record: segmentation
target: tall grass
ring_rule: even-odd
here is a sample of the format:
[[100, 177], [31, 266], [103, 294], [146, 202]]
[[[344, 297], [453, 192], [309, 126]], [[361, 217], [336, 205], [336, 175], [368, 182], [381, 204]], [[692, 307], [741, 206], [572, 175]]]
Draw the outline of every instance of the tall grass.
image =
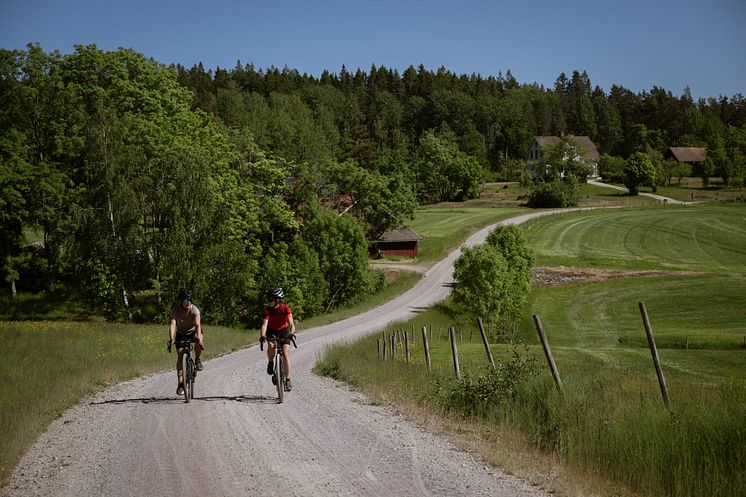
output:
[[[626, 366], [609, 367], [605, 360], [570, 349], [563, 349], [558, 359], [563, 377], [563, 394], [558, 393], [546, 369], [538, 346], [516, 347], [497, 345], [492, 347], [498, 366], [496, 370], [487, 367], [485, 354], [476, 335], [464, 332], [464, 341], [458, 343], [464, 377], [459, 382], [453, 374], [449, 344], [444, 334], [430, 342], [435, 372], [428, 376], [419, 342], [412, 345], [413, 363], [407, 367], [401, 349], [395, 361], [379, 361], [375, 335], [354, 343], [330, 348], [315, 368], [315, 372], [347, 381], [364, 389], [378, 401], [405, 406], [425, 406], [442, 416], [459, 416], [458, 427], [471, 423], [488, 433], [511, 433], [517, 429], [536, 447], [564, 461], [569, 470], [595, 475], [608, 482], [622, 494], [688, 497], [708, 495], [741, 496], [746, 492], [746, 421], [743, 408], [746, 403], [744, 383], [733, 383], [724, 379], [714, 384], [689, 381], [687, 375], [672, 375], [669, 383], [674, 409], [672, 414], [663, 406], [652, 367], [637, 368], [635, 358]], [[572, 355], [580, 366], [572, 369], [564, 368]], [[441, 322], [444, 318], [432, 315], [422, 318]], [[411, 329], [412, 323], [404, 323], [401, 328]]]

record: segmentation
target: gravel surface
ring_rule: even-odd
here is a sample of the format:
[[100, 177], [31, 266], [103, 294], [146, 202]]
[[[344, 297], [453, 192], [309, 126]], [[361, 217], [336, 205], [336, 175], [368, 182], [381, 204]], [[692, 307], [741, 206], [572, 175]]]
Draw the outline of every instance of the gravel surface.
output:
[[[385, 407], [372, 405], [366, 397], [335, 381], [315, 376], [310, 370], [328, 344], [353, 339], [409, 317], [443, 299], [449, 291], [458, 250], [429, 270], [415, 287], [394, 300], [358, 316], [334, 324], [303, 331], [298, 338], [298, 349], [293, 351], [293, 391], [286, 394], [284, 404], [276, 404], [276, 392], [265, 370], [267, 357], [255, 346], [205, 363], [204, 371], [198, 374], [194, 400], [187, 404], [175, 396], [175, 372], [160, 373], [117, 385], [69, 410], [51, 425], [16, 467], [7, 486], [0, 490], [0, 496], [200, 496], [400, 496], [404, 495], [443, 496], [544, 496], [548, 494], [483, 462], [478, 456], [458, 449], [447, 439], [427, 432]], [[465, 245], [481, 244], [493, 225], [473, 235]], [[521, 216], [504, 222], [518, 223], [547, 212]]]

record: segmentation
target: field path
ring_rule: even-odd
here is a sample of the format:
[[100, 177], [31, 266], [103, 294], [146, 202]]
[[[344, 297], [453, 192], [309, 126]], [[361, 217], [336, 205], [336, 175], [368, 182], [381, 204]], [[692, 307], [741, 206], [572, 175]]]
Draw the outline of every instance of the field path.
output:
[[[7, 486], [0, 490], [1, 496], [178, 496], [182, 497], [273, 496], [479, 496], [547, 496], [544, 492], [519, 479], [487, 465], [476, 455], [459, 450], [448, 440], [425, 431], [385, 407], [373, 405], [361, 394], [350, 390], [345, 384], [314, 375], [310, 370], [328, 344], [354, 339], [397, 321], [406, 319], [446, 297], [450, 289], [457, 250], [428, 270], [415, 287], [390, 302], [345, 321], [303, 331], [298, 338], [299, 349], [294, 350], [293, 388], [282, 405], [276, 404], [274, 388], [265, 372], [266, 357], [254, 346], [205, 363], [205, 370], [197, 376], [196, 399], [188, 405], [175, 397], [175, 372], [157, 374], [116, 385], [70, 410], [52, 424], [16, 466]], [[482, 244], [494, 224], [472, 235], [464, 245]], [[501, 222], [515, 224], [560, 210], [522, 215]]]
[[[697, 202], [687, 202], [681, 201], [668, 197], [656, 194], [644, 192], [639, 192], [638, 195], [648, 197], [663, 203], [676, 204], [688, 205]], [[629, 192], [627, 188], [596, 181], [588, 180], [587, 183], [592, 185], [601, 187], [608, 188], [620, 191]]]

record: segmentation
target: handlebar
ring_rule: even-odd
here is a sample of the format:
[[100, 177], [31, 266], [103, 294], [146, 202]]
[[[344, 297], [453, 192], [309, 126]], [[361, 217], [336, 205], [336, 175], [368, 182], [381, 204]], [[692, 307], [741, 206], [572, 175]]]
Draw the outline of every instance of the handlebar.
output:
[[[187, 344], [198, 343], [198, 342], [195, 337], [190, 337], [188, 340], [184, 341], [172, 341], [170, 340], [166, 343], [168, 344], [167, 349], [170, 354], [171, 352], [172, 347], [176, 347], [177, 346], [177, 344], [182, 345], [182, 347], [177, 347], [178, 348], [183, 348], [185, 344]], [[201, 344], [200, 345], [203, 351], [207, 349]]]

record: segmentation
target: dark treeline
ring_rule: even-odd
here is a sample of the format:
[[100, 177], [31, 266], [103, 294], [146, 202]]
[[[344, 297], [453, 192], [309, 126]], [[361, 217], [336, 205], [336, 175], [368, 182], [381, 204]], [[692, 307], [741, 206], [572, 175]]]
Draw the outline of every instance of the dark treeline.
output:
[[509, 72], [504, 76], [457, 75], [442, 67], [436, 71], [410, 66], [401, 74], [396, 70], [372, 66], [368, 73], [359, 69], [350, 74], [343, 66], [339, 73], [325, 72], [318, 78], [287, 68], [258, 69], [238, 62], [233, 70], [206, 71], [200, 64], [189, 69], [177, 65], [179, 81], [194, 92], [193, 107], [217, 116], [229, 126], [248, 127], [260, 146], [295, 161], [336, 160], [353, 159], [369, 170], [384, 170], [394, 154], [414, 156], [424, 136], [430, 133], [476, 160], [493, 178], [509, 180], [519, 177], [533, 136], [562, 133], [590, 137], [604, 155], [625, 158], [639, 151], [662, 155], [671, 146], [706, 147], [716, 169], [705, 174], [723, 177], [726, 182], [731, 178], [743, 179], [743, 153], [746, 142], [746, 103], [742, 95], [694, 100], [687, 88], [680, 97], [658, 86], [638, 94], [615, 84], [608, 93], [592, 83], [586, 72], [573, 71], [570, 76], [560, 73], [553, 88], [519, 83]]
[[[111, 319], [159, 319], [179, 287], [191, 288], [210, 322], [254, 321], [267, 287], [283, 286], [298, 317], [306, 317], [363, 299], [383, 283], [367, 266], [368, 242], [412, 217], [417, 204], [474, 198], [483, 179], [517, 179], [526, 169], [526, 156], [532, 136], [559, 132], [592, 137], [607, 156], [623, 159], [636, 152], [659, 154], [672, 145], [706, 146], [713, 158], [711, 174], [742, 182], [746, 110], [742, 96], [694, 101], [687, 93], [679, 97], [659, 88], [637, 94], [616, 86], [607, 94], [592, 86], [587, 74], [560, 75], [553, 90], [519, 83], [510, 75], [484, 78], [410, 67], [402, 74], [383, 68], [310, 77], [289, 69], [258, 70], [238, 63], [234, 70], [168, 67], [129, 49], [106, 53], [93, 46], [77, 46], [72, 54], [47, 53], [33, 43], [24, 50], [0, 50], [0, 273], [8, 295], [78, 293]], [[153, 303], [157, 310], [144, 312], [144, 302]]]

